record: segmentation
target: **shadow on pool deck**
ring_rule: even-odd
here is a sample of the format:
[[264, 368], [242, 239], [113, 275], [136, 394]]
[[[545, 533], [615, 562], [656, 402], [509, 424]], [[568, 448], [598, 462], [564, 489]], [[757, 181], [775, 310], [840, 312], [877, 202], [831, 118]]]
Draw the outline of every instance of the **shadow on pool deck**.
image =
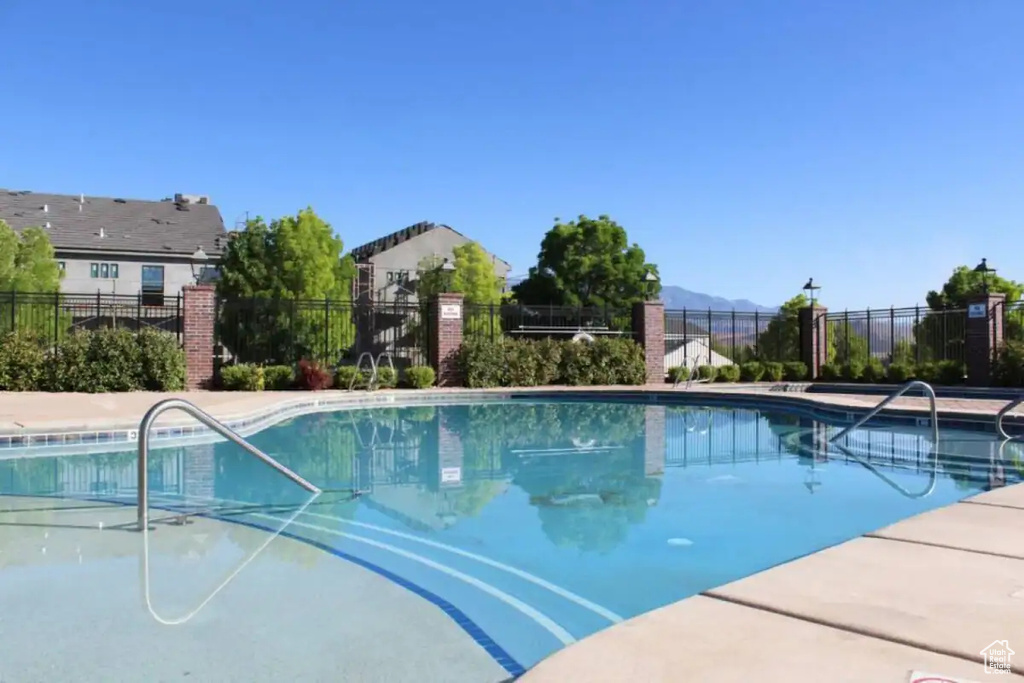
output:
[[97, 683], [180, 680], [254, 683], [260, 681], [502, 681], [509, 674], [443, 612], [425, 600], [372, 573], [301, 542], [278, 536], [267, 544], [268, 533], [247, 527], [200, 518], [186, 526], [159, 525], [149, 536], [152, 607], [157, 617], [173, 621], [199, 605], [251, 555], [256, 554], [192, 619], [181, 625], [163, 625], [147, 610], [142, 581], [142, 533], [111, 531], [112, 526], [130, 524], [135, 509], [67, 501], [68, 510], [54, 510], [54, 500], [2, 497], [0, 509], [0, 676], [19, 683], [66, 681]]

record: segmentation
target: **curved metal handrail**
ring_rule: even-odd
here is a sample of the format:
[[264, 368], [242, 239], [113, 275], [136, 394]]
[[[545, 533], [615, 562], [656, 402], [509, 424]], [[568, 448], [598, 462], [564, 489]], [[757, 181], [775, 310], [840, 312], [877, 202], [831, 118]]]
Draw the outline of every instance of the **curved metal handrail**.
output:
[[834, 443], [839, 439], [863, 425], [878, 414], [889, 404], [913, 388], [921, 388], [926, 396], [930, 401], [931, 423], [933, 435], [933, 442], [938, 446], [939, 437], [935, 390], [927, 383], [917, 380], [908, 382], [881, 402], [867, 414], [863, 416], [852, 425], [845, 428], [829, 439], [829, 443]]
[[826, 442], [826, 449], [833, 446], [840, 450], [846, 456], [854, 459], [859, 464], [876, 476], [892, 488], [908, 498], [917, 499], [926, 497], [932, 493], [937, 485], [938, 463], [938, 441], [932, 451], [932, 467], [929, 476], [929, 483], [924, 491], [917, 493], [912, 493], [880, 471], [873, 464], [854, 453], [842, 444]]
[[157, 417], [167, 410], [178, 409], [190, 415], [209, 428], [242, 448], [308, 491], [317, 494], [321, 493], [320, 489], [296, 473], [254, 446], [228, 427], [193, 404], [182, 399], [172, 398], [159, 402], [150, 408], [141, 421], [138, 436], [137, 528], [141, 531], [149, 530], [148, 490], [149, 433]]
[[391, 354], [387, 352], [381, 352], [376, 358], [374, 362], [375, 367], [374, 376], [374, 383], [371, 389], [376, 389], [379, 385], [379, 370], [381, 366], [381, 359], [386, 357], [394, 379], [397, 380], [397, 373]]
[[1006, 440], [1012, 440], [1019, 441], [1024, 440], [1024, 437], [1014, 436], [1007, 433], [1003, 424], [1003, 420], [1006, 415], [1015, 408], [1024, 402], [1024, 394], [1016, 399], [1010, 402], [997, 413], [996, 420], [996, 430], [1000, 437]]
[[364, 357], [370, 360], [371, 375], [368, 381], [368, 387], [372, 387], [377, 380], [377, 367], [371, 352], [362, 352], [357, 360], [356, 366], [356, 371], [353, 375], [348, 388], [350, 392], [353, 390], [355, 383], [361, 372], [362, 361]]
[[227, 576], [214, 590], [193, 609], [181, 617], [169, 619], [158, 615], [152, 603], [149, 555], [149, 535], [150, 531], [148, 527], [143, 529], [142, 560], [140, 567], [142, 575], [143, 599], [148, 612], [160, 625], [171, 626], [182, 625], [193, 618], [243, 570], [301, 514], [302, 514], [321, 493], [318, 488], [309, 499], [291, 515], [277, 531], [268, 535], [261, 545], [232, 571]]
[[[693, 383], [705, 383], [709, 381], [708, 379], [694, 379], [695, 376], [699, 376], [699, 355], [693, 357], [694, 365], [690, 368], [688, 364], [691, 359], [689, 358], [684, 358], [684, 367], [688, 367], [689, 371], [687, 374], [685, 389], [689, 389]], [[683, 381], [681, 377], [677, 376], [673, 384], [673, 390]]]

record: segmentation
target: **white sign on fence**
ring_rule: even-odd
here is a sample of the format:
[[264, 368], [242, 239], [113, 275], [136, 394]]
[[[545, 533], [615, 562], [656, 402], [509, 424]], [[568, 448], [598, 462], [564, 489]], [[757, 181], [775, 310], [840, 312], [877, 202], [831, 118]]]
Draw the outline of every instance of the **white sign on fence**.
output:
[[461, 483], [461, 467], [445, 467], [441, 469], [441, 483]]
[[974, 304], [970, 304], [968, 308], [968, 317], [972, 319], [977, 318], [984, 318], [988, 315], [986, 303], [976, 303]]
[[443, 304], [441, 307], [441, 320], [457, 320], [461, 319], [461, 312], [462, 308], [461, 304]]

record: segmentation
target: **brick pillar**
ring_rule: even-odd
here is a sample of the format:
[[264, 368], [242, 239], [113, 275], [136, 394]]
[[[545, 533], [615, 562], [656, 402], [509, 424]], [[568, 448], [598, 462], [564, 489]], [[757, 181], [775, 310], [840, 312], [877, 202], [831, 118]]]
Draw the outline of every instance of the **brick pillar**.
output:
[[967, 369], [967, 383], [972, 386], [990, 386], [992, 378], [992, 363], [1003, 342], [1003, 333], [1005, 294], [999, 293], [984, 293], [968, 299], [968, 309], [965, 334], [965, 358]]
[[654, 384], [665, 384], [665, 314], [663, 301], [646, 301], [634, 303], [632, 314], [632, 327], [635, 340], [644, 347], [645, 358], [647, 370], [647, 383]]
[[189, 285], [184, 287], [183, 298], [183, 344], [186, 356], [187, 375], [186, 390], [208, 389], [212, 387], [214, 376], [214, 331], [216, 311], [215, 285]]
[[828, 361], [827, 318], [827, 308], [817, 305], [800, 308], [798, 314], [800, 360], [807, 365], [809, 379], [813, 380], [819, 378], [821, 366]]
[[437, 296], [429, 310], [430, 319], [430, 362], [435, 369], [438, 387], [457, 386], [461, 383], [457, 365], [457, 354], [462, 343], [463, 327], [463, 295], [458, 293], [445, 293]]
[[663, 474], [666, 460], [666, 406], [643, 406], [645, 417], [645, 433], [644, 466], [646, 476], [654, 476]]

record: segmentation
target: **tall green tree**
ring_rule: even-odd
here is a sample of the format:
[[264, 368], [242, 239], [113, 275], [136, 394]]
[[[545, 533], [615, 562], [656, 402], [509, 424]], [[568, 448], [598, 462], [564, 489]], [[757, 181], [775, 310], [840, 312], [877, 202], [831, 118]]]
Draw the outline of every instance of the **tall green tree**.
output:
[[798, 314], [799, 310], [809, 305], [806, 295], [800, 294], [783, 303], [778, 312], [769, 322], [765, 330], [758, 335], [758, 354], [761, 360], [783, 362], [800, 360], [800, 339]]
[[496, 273], [492, 257], [476, 242], [468, 242], [453, 249], [453, 262], [454, 270], [446, 271], [442, 268], [444, 261], [440, 256], [427, 256], [418, 264], [417, 285], [417, 295], [422, 307], [427, 306], [440, 292], [456, 292], [464, 295], [464, 335], [498, 335], [502, 333], [500, 305], [503, 299], [503, 281]]
[[536, 265], [530, 268], [528, 277], [513, 288], [513, 295], [518, 302], [528, 305], [554, 305], [580, 307], [605, 307], [622, 310], [649, 297], [656, 297], [660, 292], [660, 281], [647, 282], [644, 277], [649, 273], [657, 274], [657, 267], [647, 261], [643, 250], [636, 244], [629, 244], [626, 229], [604, 214], [595, 219], [582, 215], [575, 220], [564, 223], [557, 219], [542, 241]]
[[[964, 354], [966, 309], [971, 298], [984, 293], [986, 277], [966, 265], [955, 268], [950, 277], [938, 291], [929, 291], [925, 299], [930, 310], [915, 327], [914, 336], [916, 347], [913, 352], [922, 361], [939, 361], [949, 359], [962, 359]], [[1024, 340], [1024, 310], [1016, 306], [1024, 293], [1024, 284], [990, 273], [986, 276], [989, 292], [1001, 293], [1006, 296], [1006, 310], [999, 313], [1005, 315], [1004, 338], [1008, 340]]]
[[302, 358], [334, 360], [352, 345], [355, 334], [351, 305], [351, 285], [356, 271], [351, 257], [343, 255], [343, 242], [334, 233], [332, 227], [308, 207], [293, 216], [282, 217], [268, 224], [260, 217], [248, 221], [244, 230], [233, 235], [222, 259], [218, 293], [224, 300], [221, 319], [221, 338], [239, 362], [293, 363]]
[[48, 340], [56, 339], [68, 332], [73, 321], [69, 314], [57, 311], [52, 297], [38, 297], [42, 293], [49, 294], [58, 292], [63, 275], [55, 258], [54, 249], [45, 230], [38, 227], [29, 227], [17, 233], [4, 221], [0, 219], [0, 333], [16, 331], [34, 334]]

